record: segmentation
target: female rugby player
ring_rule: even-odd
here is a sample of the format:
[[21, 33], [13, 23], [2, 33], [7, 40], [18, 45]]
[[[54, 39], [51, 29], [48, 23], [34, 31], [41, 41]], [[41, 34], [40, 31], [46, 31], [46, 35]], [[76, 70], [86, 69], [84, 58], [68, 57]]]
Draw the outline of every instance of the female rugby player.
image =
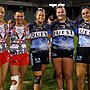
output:
[[47, 64], [49, 63], [49, 47], [48, 40], [50, 33], [50, 29], [49, 29], [47, 24], [45, 22], [45, 10], [41, 8], [39, 8], [36, 12], [36, 19], [34, 23], [33, 24], [29, 24], [30, 33], [31, 39], [30, 54], [32, 67], [34, 76], [35, 77], [34, 86], [34, 90], [41, 90], [42, 82], [42, 77], [45, 72]]
[[29, 31], [26, 27], [25, 29], [25, 25], [23, 23], [25, 16], [23, 11], [21, 10], [20, 10], [16, 12], [14, 16], [15, 20], [16, 20], [14, 25], [13, 26], [10, 30], [10, 51], [11, 55], [10, 62], [10, 69], [11, 79], [11, 83], [10, 90], [18, 90], [16, 89], [20, 90], [23, 90], [23, 82], [25, 75], [29, 62], [29, 56], [28, 51], [26, 46], [27, 38], [28, 34], [29, 36]]
[[8, 68], [9, 64], [10, 52], [9, 54], [8, 47], [9, 43], [8, 42], [9, 39], [8, 38], [9, 34], [7, 33], [9, 33], [8, 26], [4, 20], [5, 13], [5, 9], [1, 6], [0, 7], [0, 90], [4, 90], [4, 82]]
[[76, 65], [76, 78], [77, 76], [76, 82], [77, 90], [84, 90], [84, 79], [86, 71], [87, 69], [88, 71], [87, 75], [88, 73], [88, 90], [90, 90], [90, 7], [86, 6], [82, 8], [81, 11], [82, 19], [83, 19], [82, 23], [78, 25], [78, 32], [77, 30], [78, 38], [78, 43], [77, 50]]
[[63, 86], [63, 82], [62, 75], [64, 74], [66, 82], [66, 89], [69, 90], [73, 90], [73, 82], [72, 78], [73, 70], [74, 62], [73, 64], [73, 59], [74, 43], [74, 31], [72, 27], [73, 23], [73, 22], [69, 20], [66, 16], [66, 10], [64, 6], [57, 6], [56, 9], [56, 14], [57, 18], [53, 24], [52, 25], [52, 51], [51, 49], [52, 54], [52, 58], [53, 62], [56, 75], [56, 78], [58, 86], [58, 90], [64, 90]]

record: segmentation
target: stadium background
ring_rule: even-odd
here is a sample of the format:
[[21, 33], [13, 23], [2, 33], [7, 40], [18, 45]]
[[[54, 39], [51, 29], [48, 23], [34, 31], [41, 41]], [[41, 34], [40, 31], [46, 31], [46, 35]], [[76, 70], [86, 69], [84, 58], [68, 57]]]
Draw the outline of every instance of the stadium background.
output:
[[49, 8], [49, 4], [53, 4], [57, 3], [56, 4], [60, 3], [64, 3], [66, 4], [67, 16], [68, 17], [73, 20], [77, 18], [78, 18], [78, 17], [80, 13], [80, 8], [84, 5], [90, 5], [90, 1], [88, 0], [0, 0], [0, 5], [4, 6], [6, 10], [6, 14], [5, 19], [7, 22], [9, 19], [13, 19], [13, 14], [16, 10], [21, 9], [25, 12], [25, 17], [26, 15], [25, 20], [29, 22], [33, 22], [35, 18], [35, 13], [37, 9], [38, 8], [43, 7], [46, 11], [46, 17], [47, 19], [50, 15], [54, 15], [55, 18], [55, 15], [54, 10], [55, 12], [54, 8], [50, 7]]

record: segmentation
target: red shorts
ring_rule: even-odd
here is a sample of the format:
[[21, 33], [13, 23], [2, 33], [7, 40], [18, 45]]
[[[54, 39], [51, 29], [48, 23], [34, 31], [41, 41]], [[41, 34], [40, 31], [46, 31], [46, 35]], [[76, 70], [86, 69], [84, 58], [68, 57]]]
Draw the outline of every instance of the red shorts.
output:
[[24, 52], [26, 53], [16, 55], [12, 55], [10, 58], [10, 65], [17, 65], [21, 66], [24, 65], [28, 65], [30, 60], [29, 61], [29, 56], [28, 52]]
[[10, 58], [10, 52], [9, 54], [8, 50], [6, 50], [0, 53], [0, 67], [4, 64], [8, 62], [9, 62]]

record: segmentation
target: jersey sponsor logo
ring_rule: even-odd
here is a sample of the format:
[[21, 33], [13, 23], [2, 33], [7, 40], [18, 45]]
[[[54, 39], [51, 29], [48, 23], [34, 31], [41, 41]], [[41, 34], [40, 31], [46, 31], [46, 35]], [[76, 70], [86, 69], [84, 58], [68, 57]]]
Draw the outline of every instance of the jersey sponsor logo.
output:
[[76, 60], [81, 61], [82, 60], [82, 56], [78, 56], [77, 55]]
[[40, 37], [48, 37], [48, 32], [46, 31], [40, 31], [36, 32], [32, 32], [30, 36], [31, 36], [31, 40], [32, 39]]
[[74, 37], [74, 31], [66, 29], [62, 29], [64, 30], [54, 30], [53, 33], [53, 37], [58, 36], [67, 36]]
[[36, 31], [42, 31], [43, 29], [43, 27], [38, 27], [37, 26]]
[[40, 58], [35, 58], [35, 63], [40, 63], [41, 62]]
[[57, 56], [57, 54], [56, 53], [52, 53], [52, 56]]
[[16, 26], [16, 32], [17, 32], [23, 35], [23, 34], [25, 30], [24, 26], [20, 27]]
[[79, 34], [82, 35], [88, 35], [89, 37], [90, 33], [90, 29], [79, 28], [78, 31]]

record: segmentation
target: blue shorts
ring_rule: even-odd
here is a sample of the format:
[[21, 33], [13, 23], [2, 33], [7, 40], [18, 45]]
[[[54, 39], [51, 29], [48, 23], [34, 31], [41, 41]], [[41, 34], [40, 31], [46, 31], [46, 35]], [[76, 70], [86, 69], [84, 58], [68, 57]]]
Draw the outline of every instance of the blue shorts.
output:
[[44, 51], [32, 52], [32, 50], [30, 54], [31, 62], [31, 63], [33, 71], [41, 71], [41, 65], [44, 64], [48, 64], [49, 62], [49, 51]]
[[90, 64], [90, 48], [88, 47], [79, 47], [77, 48], [76, 59], [76, 63], [81, 62], [79, 63], [83, 63]]

